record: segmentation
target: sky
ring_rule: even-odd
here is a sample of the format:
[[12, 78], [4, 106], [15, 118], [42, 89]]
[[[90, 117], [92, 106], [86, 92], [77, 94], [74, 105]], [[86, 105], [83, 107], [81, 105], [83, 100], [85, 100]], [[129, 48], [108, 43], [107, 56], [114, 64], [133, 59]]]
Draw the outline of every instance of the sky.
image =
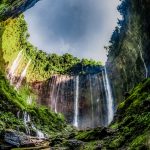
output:
[[119, 3], [119, 0], [40, 0], [36, 5], [25, 12], [25, 19], [28, 24], [28, 28], [30, 35], [29, 41], [35, 46], [39, 49], [47, 52], [48, 53], [55, 53], [59, 54], [70, 53], [77, 57], [82, 58], [86, 58], [93, 59], [99, 61], [105, 62], [107, 58], [106, 53], [104, 46], [108, 46], [111, 35], [117, 24], [117, 20], [120, 16], [117, 10], [117, 7]]

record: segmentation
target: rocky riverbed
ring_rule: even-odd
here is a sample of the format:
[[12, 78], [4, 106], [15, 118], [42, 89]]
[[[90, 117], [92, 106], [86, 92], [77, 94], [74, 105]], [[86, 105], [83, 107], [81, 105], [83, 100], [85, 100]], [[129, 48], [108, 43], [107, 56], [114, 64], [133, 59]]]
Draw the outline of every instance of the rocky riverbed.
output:
[[5, 131], [3, 139], [0, 142], [0, 149], [14, 149], [12, 150], [19, 149], [44, 149], [49, 148], [49, 143], [50, 143], [48, 139], [44, 138], [43, 139], [39, 139], [39, 138], [27, 135], [22, 132], [17, 131], [9, 129]]

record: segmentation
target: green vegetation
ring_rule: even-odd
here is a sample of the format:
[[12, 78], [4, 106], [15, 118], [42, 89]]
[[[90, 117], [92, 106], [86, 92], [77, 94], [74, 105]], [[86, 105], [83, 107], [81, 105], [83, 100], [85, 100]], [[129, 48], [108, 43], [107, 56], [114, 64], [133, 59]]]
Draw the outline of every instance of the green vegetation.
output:
[[110, 40], [109, 46], [107, 47], [106, 48], [108, 52], [108, 60], [107, 67], [109, 71], [110, 69], [111, 75], [109, 75], [109, 76], [112, 82], [112, 84], [115, 90], [114, 89], [114, 94], [116, 98], [117, 103], [119, 103], [124, 100], [124, 94], [128, 92], [140, 82], [144, 80], [147, 75], [147, 72], [145, 66], [145, 64], [147, 68], [149, 71], [148, 65], [149, 67], [150, 59], [149, 51], [150, 43], [150, 32], [149, 34], [150, 20], [149, 21], [150, 13], [149, 11], [150, 7], [150, 1], [144, 0], [121, 0], [122, 4], [118, 6], [118, 10], [122, 16], [122, 18], [118, 21], [118, 25], [114, 31]]
[[35, 3], [39, 1], [40, 0], [26, 0], [28, 1], [20, 0], [0, 0], [0, 21], [5, 20], [6, 20], [11, 17], [15, 17], [22, 13], [24, 11], [33, 6], [34, 6]]
[[[134, 89], [133, 86], [145, 77], [145, 72], [141, 58], [140, 51], [142, 52], [147, 64], [149, 63], [149, 35], [149, 7], [150, 2], [145, 0], [146, 1], [135, 0], [131, 1], [127, 0], [122, 0], [122, 4], [118, 8], [124, 19], [118, 21], [118, 26], [113, 33], [110, 41], [110, 45], [106, 47], [109, 52], [108, 58], [111, 63], [111, 69], [116, 71], [112, 76], [115, 84], [115, 89], [120, 97], [117, 97], [117, 101], [122, 101], [124, 92], [129, 91], [128, 96], [119, 106], [116, 113], [115, 119], [109, 128], [101, 128], [101, 127], [91, 130], [77, 132], [67, 125], [62, 115], [53, 113], [47, 108], [43, 106], [39, 106], [34, 102], [30, 105], [27, 104], [27, 99], [29, 94], [33, 97], [32, 92], [27, 85], [21, 88], [19, 92], [15, 91], [6, 79], [4, 73], [4, 68], [7, 72], [20, 50], [23, 50], [23, 58], [19, 65], [17, 72], [17, 76], [22, 72], [22, 68], [27, 64], [28, 60], [32, 59], [32, 62], [28, 70], [27, 79], [30, 82], [38, 80], [47, 80], [51, 75], [58, 74], [78, 74], [95, 73], [99, 71], [101, 64], [100, 62], [96, 62], [92, 60], [83, 59], [81, 60], [69, 54], [64, 54], [62, 57], [55, 54], [48, 54], [36, 48], [27, 41], [29, 35], [27, 31], [27, 25], [22, 14], [18, 18], [9, 19], [0, 23], [0, 69], [3, 71], [0, 71], [0, 138], [3, 138], [5, 130], [9, 128], [25, 132], [25, 126], [23, 120], [23, 114], [26, 110], [31, 117], [32, 123], [40, 130], [47, 134], [51, 140], [51, 146], [57, 147], [56, 150], [60, 147], [67, 147], [68, 149], [93, 150], [100, 149], [105, 150], [109, 149], [116, 150], [128, 149], [129, 150], [146, 150], [150, 149], [150, 88], [150, 79], [145, 80], [139, 84]], [[23, 1], [17, 0], [13, 1], [7, 0], [0, 0], [0, 14], [2, 14], [0, 20], [8, 17], [4, 11], [8, 7], [8, 12], [17, 8], [21, 5]], [[17, 115], [19, 111], [20, 113], [19, 118]], [[70, 144], [70, 140], [75, 140]], [[77, 146], [72, 146], [73, 142]], [[129, 92], [131, 88], [133, 89]]]
[[[23, 93], [22, 91], [21, 95], [15, 91], [13, 87], [9, 85], [9, 82], [5, 79], [4, 75], [0, 72], [0, 138], [1, 136], [2, 138], [4, 130], [9, 128], [22, 131], [26, 132], [25, 131], [25, 126], [23, 120], [23, 112], [27, 112], [30, 114], [32, 121], [37, 128], [50, 135], [53, 136], [58, 134], [63, 135], [62, 133], [64, 129], [64, 128], [68, 128], [66, 125], [64, 118], [61, 114], [56, 114], [51, 111], [43, 106], [38, 106], [34, 104], [30, 105], [28, 105], [26, 99], [22, 98], [23, 97]], [[20, 112], [19, 119], [17, 115], [19, 111]]]
[[99, 72], [102, 65], [101, 62], [97, 62], [93, 60], [83, 59], [81, 60], [76, 57], [75, 57], [68, 53], [61, 56], [60, 56], [56, 54], [48, 54], [38, 49], [28, 42], [28, 39], [29, 35], [27, 31], [27, 25], [22, 14], [18, 18], [10, 19], [6, 21], [0, 23], [0, 28], [4, 30], [1, 36], [2, 40], [2, 45], [3, 59], [4, 57], [6, 67], [10, 68], [13, 62], [17, 56], [19, 52], [19, 51], [23, 50], [23, 58], [19, 65], [18, 72], [17, 70], [17, 75], [21, 74], [21, 72], [24, 67], [31, 58], [32, 62], [28, 70], [27, 79], [27, 81], [46, 80], [46, 79], [50, 78], [51, 75], [58, 74], [78, 74], [95, 73]]
[[102, 149], [112, 149], [117, 150], [115, 149], [143, 150], [148, 150], [150, 147], [150, 142], [149, 144], [150, 136], [150, 111], [149, 113], [150, 107], [150, 79], [147, 79], [134, 88], [130, 93], [129, 97], [123, 102], [119, 105], [116, 115], [116, 118], [109, 128], [99, 128], [91, 130], [83, 131], [78, 132], [77, 136], [75, 138], [82, 141], [86, 142], [84, 148], [82, 149], [87, 150], [90, 148], [90, 150], [95, 150], [100, 144]]

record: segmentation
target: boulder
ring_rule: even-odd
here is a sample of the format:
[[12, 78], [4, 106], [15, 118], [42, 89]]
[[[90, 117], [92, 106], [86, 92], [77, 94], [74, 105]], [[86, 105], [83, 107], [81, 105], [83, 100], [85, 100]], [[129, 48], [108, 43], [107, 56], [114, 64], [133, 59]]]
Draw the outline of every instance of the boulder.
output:
[[75, 150], [82, 149], [80, 148], [84, 146], [84, 142], [80, 141], [81, 140], [71, 139], [73, 140], [68, 140], [66, 143], [66, 144], [71, 150]]
[[35, 147], [39, 146], [37, 147], [42, 146], [47, 147], [49, 146], [49, 142], [43, 139], [40, 139], [36, 137], [29, 136], [21, 132], [13, 130], [6, 130], [5, 133], [4, 137], [4, 141], [9, 144], [16, 147]]

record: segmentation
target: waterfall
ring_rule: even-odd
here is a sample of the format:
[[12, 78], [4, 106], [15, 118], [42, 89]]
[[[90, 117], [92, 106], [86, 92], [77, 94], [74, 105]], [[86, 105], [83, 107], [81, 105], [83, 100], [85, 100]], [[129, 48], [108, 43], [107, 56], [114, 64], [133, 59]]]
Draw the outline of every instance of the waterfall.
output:
[[27, 70], [31, 62], [31, 60], [29, 60], [25, 68], [21, 74], [19, 81], [17, 83], [16, 88], [18, 89], [21, 85], [22, 82], [26, 75]]
[[57, 113], [57, 105], [59, 93], [61, 80], [61, 75], [59, 79], [58, 80], [58, 84], [57, 82], [58, 88], [57, 86], [57, 91], [55, 99], [55, 113]]
[[102, 70], [103, 75], [104, 89], [105, 87], [106, 96], [107, 104], [108, 118], [108, 125], [112, 122], [114, 115], [113, 102], [113, 98], [110, 85], [107, 73], [106, 67], [104, 67], [104, 73]]
[[14, 60], [12, 65], [10, 69], [7, 77], [8, 77], [9, 80], [10, 78], [10, 83], [13, 84], [13, 79], [16, 71], [22, 58], [22, 49], [18, 54], [16, 59]]
[[31, 123], [31, 119], [29, 114], [25, 111], [23, 114], [23, 118], [26, 130], [26, 134], [29, 135], [31, 134], [30, 127], [29, 129], [28, 123], [30, 123], [33, 130], [34, 129], [36, 133], [36, 136], [40, 139], [45, 138], [44, 134], [39, 130], [35, 127], [33, 123]]
[[73, 124], [76, 128], [80, 129], [93, 128], [100, 126], [106, 126], [112, 121], [114, 112], [113, 109], [113, 100], [110, 86], [106, 69], [105, 69], [101, 67], [101, 71], [96, 74], [88, 74], [75, 76], [61, 75], [55, 75], [51, 77], [48, 81], [49, 82], [44, 82], [40, 87], [40, 89], [37, 85], [37, 90], [41, 89], [40, 90], [39, 97], [38, 99], [42, 105], [45, 105], [51, 107], [53, 111], [57, 113], [58, 112], [63, 113], [68, 123]]
[[55, 88], [56, 82], [56, 78], [55, 75], [52, 79], [52, 90], [50, 98], [51, 104], [51, 108], [52, 110], [55, 109], [54, 97], [55, 95], [54, 96], [55, 92]]
[[45, 138], [44, 134], [33, 125], [35, 124], [32, 124], [32, 128], [36, 131], [36, 136], [40, 139], [41, 139]]
[[90, 95], [91, 105], [92, 115], [92, 119], [91, 123], [92, 121], [92, 127], [93, 125], [94, 117], [94, 113], [93, 102], [93, 98], [92, 85], [91, 76], [89, 75], [90, 89]]
[[146, 65], [145, 61], [143, 57], [142, 50], [142, 42], [140, 37], [140, 41], [138, 45], [139, 50], [141, 59], [143, 63], [145, 70], [145, 78], [148, 78], [148, 69]]
[[79, 100], [78, 102], [79, 98], [79, 76], [76, 76], [75, 79], [75, 97], [74, 110], [74, 121], [73, 125], [76, 127], [78, 127], [78, 123], [79, 109]]
[[145, 70], [145, 78], [148, 78], [148, 68], [147, 67], [144, 59], [143, 56], [141, 49], [139, 48], [141, 60], [142, 60]]
[[29, 136], [30, 134], [30, 130], [28, 126], [28, 124], [31, 120], [29, 114], [26, 112], [23, 113], [23, 118], [26, 130], [26, 132]]

